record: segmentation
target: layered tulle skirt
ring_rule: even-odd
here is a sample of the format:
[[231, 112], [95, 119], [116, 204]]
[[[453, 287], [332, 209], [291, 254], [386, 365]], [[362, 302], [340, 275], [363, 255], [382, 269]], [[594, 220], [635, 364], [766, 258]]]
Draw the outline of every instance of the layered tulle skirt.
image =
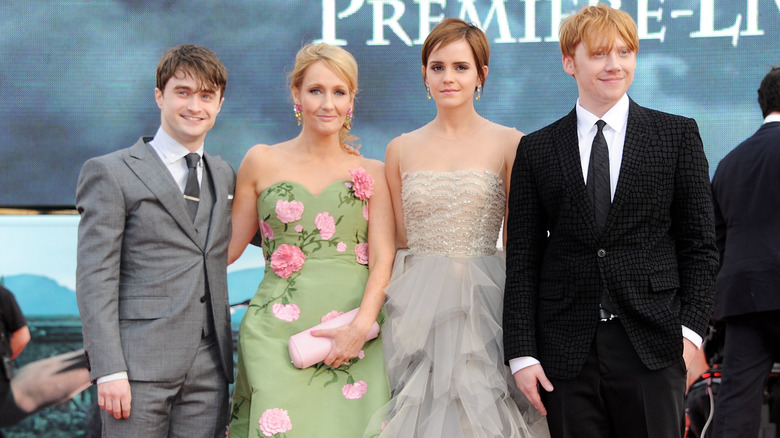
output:
[[379, 425], [382, 437], [448, 437], [548, 437], [546, 422], [515, 387], [509, 369], [503, 364], [502, 330], [501, 326], [505, 272], [505, 263], [502, 254], [465, 258], [455, 258], [439, 256], [417, 256], [403, 249], [397, 254], [390, 283], [387, 288], [386, 321], [382, 328], [385, 358], [392, 400], [371, 419], [374, 426]]

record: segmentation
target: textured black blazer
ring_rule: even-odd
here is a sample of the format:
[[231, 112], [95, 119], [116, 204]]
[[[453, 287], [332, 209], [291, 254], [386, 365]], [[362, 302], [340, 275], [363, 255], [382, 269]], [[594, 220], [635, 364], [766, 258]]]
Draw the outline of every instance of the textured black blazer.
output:
[[506, 360], [529, 355], [539, 359], [548, 377], [571, 378], [580, 372], [596, 331], [602, 280], [608, 285], [610, 300], [642, 362], [650, 369], [658, 369], [682, 362], [682, 324], [703, 336], [711, 313], [717, 259], [708, 166], [695, 120], [640, 107], [631, 99], [619, 180], [604, 230], [599, 232], [581, 170], [575, 109], [564, 118], [521, 139], [513, 169], [508, 209], [507, 276], [503, 325]]
[[780, 310], [780, 122], [772, 122], [763, 125], [754, 135], [742, 143], [721, 160], [713, 178], [712, 186], [715, 212], [716, 238], [721, 264], [716, 283], [716, 302], [714, 314], [716, 319], [762, 311]]

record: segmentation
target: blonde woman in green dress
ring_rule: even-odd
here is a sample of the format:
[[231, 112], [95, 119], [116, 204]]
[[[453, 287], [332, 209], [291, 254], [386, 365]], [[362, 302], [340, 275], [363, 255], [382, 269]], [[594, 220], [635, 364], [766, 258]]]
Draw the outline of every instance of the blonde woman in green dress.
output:
[[[357, 85], [357, 63], [347, 51], [324, 43], [302, 47], [290, 76], [295, 115], [303, 129], [296, 138], [271, 146], [259, 144], [249, 150], [240, 166], [232, 212], [233, 234], [229, 249], [229, 262], [238, 258], [259, 228], [266, 265], [265, 274], [240, 326], [238, 372], [233, 396], [229, 437], [362, 437], [372, 413], [389, 400], [380, 336], [365, 343], [366, 334], [375, 320], [379, 319], [394, 256], [394, 219], [382, 162], [362, 157], [352, 145], [356, 139], [349, 134]], [[352, 323], [336, 329], [320, 330], [312, 335], [332, 338], [334, 346], [323, 362], [303, 370], [293, 367], [288, 352], [288, 337], [358, 306], [359, 310]]]

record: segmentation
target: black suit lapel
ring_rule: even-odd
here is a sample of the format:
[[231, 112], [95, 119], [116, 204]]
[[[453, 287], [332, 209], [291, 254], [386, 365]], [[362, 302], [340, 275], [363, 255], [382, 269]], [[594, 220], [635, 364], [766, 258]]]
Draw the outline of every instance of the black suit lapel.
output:
[[618, 214], [629, 197], [630, 192], [634, 186], [635, 179], [646, 162], [646, 157], [653, 134], [654, 130], [651, 119], [647, 117], [646, 110], [629, 99], [629, 111], [619, 177], [612, 205], [605, 228], [609, 228], [610, 224]]
[[576, 110], [572, 110], [567, 116], [562, 119], [559, 126], [554, 135], [554, 145], [558, 155], [562, 173], [566, 179], [566, 186], [573, 204], [589, 226], [594, 236], [599, 237], [601, 232], [595, 220], [593, 204], [587, 192], [582, 169], [582, 163], [580, 157]]

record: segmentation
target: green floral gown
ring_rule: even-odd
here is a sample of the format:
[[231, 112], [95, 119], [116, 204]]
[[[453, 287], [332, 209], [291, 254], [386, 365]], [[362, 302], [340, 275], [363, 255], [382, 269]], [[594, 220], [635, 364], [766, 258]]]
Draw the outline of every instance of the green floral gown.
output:
[[373, 413], [390, 399], [380, 337], [366, 343], [358, 358], [336, 369], [320, 364], [301, 370], [292, 365], [288, 350], [288, 339], [292, 335], [359, 306], [368, 275], [367, 258], [368, 198], [372, 193], [373, 181], [363, 168], [351, 170], [352, 181], [333, 182], [316, 196], [296, 182], [282, 181], [269, 187], [258, 197], [258, 210], [266, 265], [265, 274], [240, 326], [237, 377], [233, 396], [229, 437], [337, 437], [341, 438], [362, 437]]

